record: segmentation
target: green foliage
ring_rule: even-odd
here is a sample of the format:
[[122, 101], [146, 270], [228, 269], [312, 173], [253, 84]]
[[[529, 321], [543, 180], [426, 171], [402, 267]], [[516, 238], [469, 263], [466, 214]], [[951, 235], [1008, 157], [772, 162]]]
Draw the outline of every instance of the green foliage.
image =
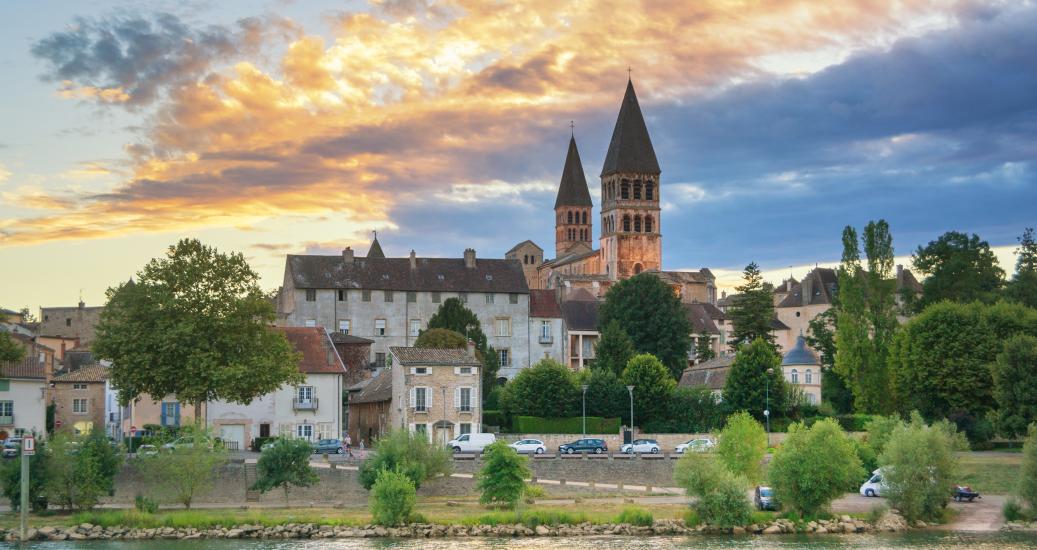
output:
[[916, 305], [916, 310], [921, 311], [933, 304], [946, 300], [962, 303], [977, 301], [989, 303], [995, 301], [1004, 282], [1005, 275], [988, 243], [974, 234], [970, 235], [950, 230], [924, 247], [919, 246], [912, 258], [915, 269], [927, 276], [922, 283], [923, 295]]
[[254, 452], [261, 452], [263, 445], [277, 439], [277, 437], [253, 437], [250, 448]]
[[[36, 440], [36, 455], [29, 458], [30, 494], [29, 504], [31, 512], [40, 512], [47, 510], [48, 500], [45, 490], [45, 484], [50, 456], [44, 440]], [[20, 510], [21, 486], [21, 456], [16, 459], [4, 460], [0, 464], [0, 482], [2, 486], [3, 496], [8, 499], [12, 511]]]
[[743, 275], [744, 283], [736, 288], [738, 293], [727, 313], [733, 324], [733, 336], [729, 343], [732, 350], [737, 351], [742, 345], [761, 339], [773, 350], [775, 349], [774, 336], [771, 331], [773, 320], [775, 316], [772, 292], [764, 283], [762, 275], [757, 265], [754, 261], [746, 267]]
[[668, 404], [677, 384], [661, 361], [651, 354], [641, 354], [632, 358], [623, 372], [622, 379], [623, 385], [634, 385], [633, 396], [635, 410], [634, 422], [642, 424], [664, 418], [668, 411]]
[[954, 442], [947, 429], [939, 426], [927, 426], [919, 415], [914, 414], [910, 423], [895, 428], [879, 460], [887, 489], [883, 491], [891, 506], [899, 510], [908, 521], [940, 521], [943, 517], [943, 511], [951, 496], [951, 490], [957, 467]]
[[504, 386], [501, 396], [501, 404], [506, 413], [512, 417], [521, 416], [566, 417], [581, 414], [581, 394], [576, 385], [575, 375], [569, 368], [555, 361], [546, 358], [539, 361], [530, 368], [522, 369], [514, 379]]
[[627, 364], [636, 353], [633, 342], [620, 326], [619, 321], [614, 319], [605, 326], [595, 347], [595, 357], [593, 365], [595, 369], [613, 372], [617, 377], [621, 375]]
[[886, 444], [889, 440], [894, 430], [899, 427], [903, 426], [903, 421], [898, 417], [890, 415], [886, 416], [873, 417], [866, 425], [866, 443], [873, 449], [876, 454], [881, 454], [885, 449]]
[[998, 404], [997, 423], [1000, 433], [1006, 437], [1013, 437], [1026, 432], [1028, 425], [1037, 420], [1037, 368], [1037, 338], [1023, 334], [1017, 334], [1004, 343], [1003, 351], [998, 355], [992, 371], [994, 385], [993, 394]]
[[1013, 498], [1010, 498], [1006, 500], [1002, 506], [1002, 515], [1006, 521], [1011, 522], [1020, 521], [1024, 521], [1028, 519], [1028, 515], [1024, 510], [1021, 503]]
[[851, 413], [853, 409], [853, 394], [844, 377], [835, 370], [835, 361], [837, 350], [835, 342], [835, 337], [838, 313], [838, 305], [817, 315], [809, 322], [808, 331], [805, 337], [807, 343], [810, 347], [818, 352], [823, 372], [821, 393], [825, 402], [829, 403], [836, 413], [842, 414]]
[[680, 459], [674, 469], [674, 480], [694, 501], [691, 508], [695, 513], [692, 518], [685, 517], [686, 524], [693, 525], [701, 521], [714, 526], [723, 528], [746, 525], [750, 522], [752, 517], [751, 508], [746, 496], [747, 481], [742, 477], [735, 475], [716, 460], [711, 454], [693, 453], [685, 453]]
[[224, 254], [193, 239], [183, 239], [169, 249], [165, 258], [152, 260], [137, 275], [136, 282], [132, 281], [107, 290], [108, 301], [102, 314], [93, 348], [98, 358], [112, 361], [111, 380], [123, 403], [142, 395], [176, 395], [181, 402], [196, 403], [218, 400], [245, 403], [288, 384], [302, 382], [302, 375], [298, 370], [299, 355], [281, 332], [269, 329], [275, 317], [272, 303], [265, 297], [258, 284], [258, 277], [240, 253]]
[[148, 514], [154, 514], [158, 512], [159, 508], [159, 502], [156, 500], [139, 493], [135, 497], [134, 506], [137, 511]]
[[319, 482], [319, 478], [310, 464], [313, 447], [308, 441], [300, 439], [279, 438], [273, 446], [261, 454], [257, 464], [257, 479], [252, 489], [265, 493], [280, 486], [283, 490], [287, 506], [290, 486], [303, 487], [311, 486]]
[[[512, 417], [512, 433], [523, 434], [582, 434], [584, 417], [580, 416], [556, 418], [548, 418], [525, 416]], [[586, 418], [587, 434], [614, 434], [619, 432], [621, 422], [620, 418], [605, 418], [588, 416]]]
[[650, 527], [654, 524], [654, 518], [651, 512], [643, 508], [633, 507], [626, 507], [621, 512], [613, 521], [617, 524], [627, 524], [635, 526]]
[[483, 410], [482, 421], [484, 426], [506, 427], [505, 416], [500, 410]]
[[1019, 477], [1016, 483], [1016, 494], [1027, 506], [1031, 515], [1037, 516], [1037, 424], [1031, 424], [1023, 449], [1023, 458]]
[[419, 488], [424, 481], [436, 476], [449, 474], [452, 470], [452, 458], [449, 450], [444, 446], [431, 443], [425, 435], [420, 433], [411, 433], [405, 429], [395, 430], [377, 440], [372, 450], [372, 456], [364, 461], [360, 466], [359, 477], [362, 486], [369, 491], [374, 485], [381, 470], [389, 470], [407, 475], [412, 482], [415, 488]]
[[404, 524], [413, 512], [416, 501], [416, 486], [412, 479], [407, 473], [397, 470], [382, 469], [378, 473], [371, 490], [369, 507], [372, 514], [374, 523], [386, 526], [395, 526]]
[[467, 343], [464, 334], [447, 328], [430, 328], [421, 332], [414, 343], [414, 347], [427, 348], [452, 349], [466, 349]]
[[[878, 453], [868, 444], [851, 437], [849, 439], [854, 448], [855, 453], [860, 462], [863, 469], [866, 474], [872, 472], [877, 469], [879, 465], [878, 460]], [[859, 486], [860, 479], [854, 479], [845, 489], [848, 491], [856, 491]]]
[[[24, 347], [12, 338], [5, 329], [0, 328], [0, 362], [11, 361], [20, 361], [24, 353]], [[4, 321], [7, 317], [0, 313], [0, 322]]]
[[1016, 272], [1006, 289], [1006, 298], [1032, 308], [1037, 308], [1037, 241], [1034, 237], [1034, 228], [1025, 228], [1023, 235], [1019, 238], [1020, 246], [1015, 251], [1017, 258]]
[[161, 499], [178, 503], [189, 509], [195, 497], [211, 489], [215, 480], [214, 471], [226, 464], [229, 458], [224, 448], [218, 445], [210, 449], [208, 443], [210, 434], [203, 430], [192, 432], [195, 441], [190, 447], [182, 446], [170, 451], [164, 450], [155, 456], [139, 457], [138, 464], [143, 477], [156, 484], [156, 495]]
[[730, 471], [737, 475], [745, 478], [752, 483], [761, 478], [761, 463], [767, 448], [767, 435], [762, 425], [750, 415], [743, 410], [728, 417], [726, 425], [719, 435], [719, 440], [717, 444], [716, 453], [721, 463]]
[[617, 283], [609, 289], [599, 311], [599, 327], [601, 331], [614, 321], [629, 337], [638, 353], [655, 355], [666, 367], [674, 380], [678, 379], [687, 365], [691, 327], [682, 304], [670, 286], [651, 273], [643, 273]]
[[588, 385], [586, 396], [587, 415], [609, 418], [621, 418], [622, 422], [629, 423], [629, 394], [619, 377], [613, 371], [595, 366], [578, 373], [578, 383]]
[[697, 362], [704, 362], [716, 357], [712, 343], [712, 338], [708, 335], [696, 337], [695, 346], [695, 358]]
[[726, 417], [724, 404], [712, 391], [704, 387], [689, 388], [685, 387], [677, 387], [670, 397], [668, 411], [664, 418], [658, 418], [642, 424], [642, 428], [645, 433], [702, 433], [711, 432], [721, 427]]
[[55, 429], [56, 403], [52, 402], [46, 406], [45, 413], [45, 429], [48, 436], [53, 434]]
[[832, 500], [841, 496], [849, 486], [863, 477], [865, 473], [853, 442], [833, 419], [824, 419], [807, 428], [798, 423], [791, 427], [782, 445], [775, 454], [769, 466], [769, 478], [777, 499], [783, 506], [801, 515], [815, 515], [827, 511]]
[[114, 485], [114, 477], [119, 468], [122, 458], [118, 451], [111, 446], [102, 431], [96, 430], [85, 438], [77, 439], [60, 432], [50, 439], [50, 457], [46, 460], [45, 481], [43, 491], [50, 503], [69, 509], [89, 510], [95, 506], [101, 497], [112, 492]]
[[1004, 344], [1017, 334], [1037, 335], [1037, 311], [1017, 304], [1003, 303], [988, 305], [979, 303], [963, 304], [944, 302], [931, 306], [908, 322], [897, 336], [891, 364], [899, 408], [903, 411], [918, 410], [928, 419], [963, 410], [976, 417], [983, 416], [995, 403], [991, 365], [1004, 348]]
[[586, 514], [569, 512], [560, 510], [532, 510], [508, 512], [498, 512], [482, 515], [475, 518], [466, 519], [461, 522], [467, 525], [508, 525], [521, 524], [528, 528], [533, 529], [541, 525], [547, 526], [574, 525], [590, 522], [590, 518]]
[[777, 412], [785, 410], [785, 384], [780, 365], [781, 359], [768, 342], [762, 339], [757, 339], [739, 349], [728, 374], [723, 392], [724, 404], [732, 411], [744, 410], [749, 411], [758, 419], [764, 419], [763, 412], [768, 400], [772, 416]]
[[[467, 347], [467, 339], [473, 342], [482, 362], [482, 394], [485, 398], [494, 387], [500, 366], [496, 351], [489, 347], [477, 315], [471, 310], [457, 297], [446, 299], [440, 306], [436, 313], [430, 318], [427, 329], [419, 335], [419, 342], [424, 335], [437, 329], [445, 329], [461, 335], [462, 345], [458, 345], [457, 337], [440, 333], [430, 336], [425, 342], [431, 347]], [[440, 345], [430, 345], [435, 343]]]
[[503, 440], [498, 440], [485, 448], [483, 456], [484, 465], [477, 478], [476, 487], [481, 493], [479, 501], [485, 505], [494, 505], [508, 507], [514, 507], [522, 496], [526, 485], [525, 480], [530, 474], [527, 464], [528, 459], [520, 455]]

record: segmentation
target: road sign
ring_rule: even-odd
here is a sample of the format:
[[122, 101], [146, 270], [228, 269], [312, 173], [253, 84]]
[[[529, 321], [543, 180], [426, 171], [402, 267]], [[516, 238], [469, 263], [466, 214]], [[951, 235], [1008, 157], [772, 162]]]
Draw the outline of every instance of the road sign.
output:
[[25, 436], [22, 441], [22, 454], [31, 456], [35, 454], [35, 441], [34, 436]]
[[135, 426], [132, 426], [131, 429], [131, 437], [135, 436], [136, 432], [137, 431]]

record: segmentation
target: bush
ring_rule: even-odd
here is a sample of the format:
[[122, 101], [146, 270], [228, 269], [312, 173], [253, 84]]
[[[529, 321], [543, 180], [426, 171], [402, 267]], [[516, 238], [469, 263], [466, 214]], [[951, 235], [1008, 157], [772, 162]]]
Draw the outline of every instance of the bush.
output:
[[[528, 416], [514, 416], [512, 420], [512, 432], [520, 434], [583, 434], [583, 416], [556, 418], [547, 418]], [[619, 418], [605, 418], [586, 416], [587, 434], [613, 434], [619, 432], [621, 423]]]
[[435, 476], [449, 474], [452, 469], [452, 457], [449, 449], [441, 445], [432, 444], [424, 434], [410, 432], [404, 429], [394, 430], [377, 440], [373, 448], [373, 456], [362, 463], [359, 472], [359, 479], [364, 488], [370, 490], [382, 470], [388, 470], [401, 472], [408, 476], [417, 489], [425, 480]]
[[252, 441], [250, 448], [253, 452], [261, 452], [262, 446], [268, 443], [277, 439], [277, 437], [255, 437]]
[[573, 513], [557, 510], [533, 510], [521, 512], [498, 512], [490, 514], [485, 514], [475, 518], [468, 518], [462, 521], [467, 525], [495, 525], [520, 524], [532, 529], [540, 525], [548, 526], [567, 525], [575, 525], [591, 521], [584, 513]]
[[926, 426], [920, 415], [914, 413], [910, 423], [895, 428], [879, 460], [888, 490], [884, 491], [891, 506], [899, 510], [908, 521], [939, 521], [943, 519], [943, 511], [951, 496], [951, 488], [957, 465], [953, 440], [946, 428], [936, 425]]
[[257, 480], [252, 488], [263, 493], [278, 487], [283, 489], [286, 505], [288, 505], [289, 491], [290, 486], [304, 487], [311, 486], [319, 482], [319, 478], [310, 465], [310, 459], [314, 448], [307, 440], [281, 438], [276, 441], [273, 446], [261, 455], [257, 464]]
[[547, 417], [569, 417], [581, 414], [581, 392], [577, 385], [575, 375], [570, 368], [550, 359], [542, 359], [529, 368], [522, 369], [516, 377], [505, 385], [500, 396], [501, 408], [510, 416], [527, 415], [543, 415]]
[[479, 473], [475, 488], [481, 491], [480, 502], [485, 505], [497, 505], [509, 507], [514, 507], [522, 496], [526, 485], [525, 478], [530, 475], [527, 465], [527, 458], [520, 455], [503, 440], [498, 440], [484, 449], [483, 459], [486, 463]]
[[207, 443], [207, 434], [203, 431], [196, 434], [196, 440], [191, 448], [183, 447], [167, 452], [161, 452], [155, 456], [140, 458], [138, 464], [143, 476], [157, 484], [157, 493], [160, 498], [178, 503], [189, 509], [196, 495], [209, 490], [215, 481], [214, 470], [226, 464], [228, 460], [227, 453], [220, 447], [209, 449]]
[[875, 420], [876, 416], [865, 414], [846, 414], [842, 415], [838, 415], [836, 419], [841, 427], [846, 431], [851, 432], [859, 432], [866, 431], [868, 424]]
[[1008, 498], [1004, 503], [1002, 507], [1002, 514], [1005, 520], [1010, 522], [1017, 521], [1023, 521], [1029, 518], [1028, 516], [1024, 511], [1020, 502], [1012, 498]]
[[725, 528], [747, 524], [751, 519], [751, 509], [745, 493], [747, 484], [744, 478], [734, 475], [711, 455], [694, 453], [685, 453], [675, 466], [674, 481], [684, 489], [689, 496], [695, 499], [692, 507], [696, 514], [696, 519], [717, 527]]
[[767, 447], [767, 436], [762, 425], [746, 412], [742, 411], [730, 416], [726, 425], [720, 434], [717, 449], [717, 454], [724, 466], [733, 473], [745, 478], [752, 483], [761, 478], [761, 463]]
[[136, 510], [142, 513], [153, 514], [157, 513], [159, 506], [157, 501], [138, 493], [135, 497], [134, 505]]
[[869, 523], [873, 525], [877, 524], [889, 509], [885, 504], [879, 504], [874, 506], [869, 510], [867, 514], [866, 519]]
[[542, 498], [546, 497], [548, 493], [544, 487], [540, 485], [532, 483], [526, 483], [523, 489], [523, 499], [528, 504], [533, 504], [537, 498]]
[[769, 468], [770, 481], [778, 502], [801, 516], [814, 515], [826, 511], [831, 501], [844, 493], [846, 488], [863, 477], [864, 472], [854, 444], [836, 422], [827, 418], [808, 429], [799, 424], [793, 425], [781, 447], [774, 456]]
[[1016, 491], [1018, 496], [1027, 506], [1031, 514], [1037, 515], [1037, 423], [1030, 425], [1027, 437], [1023, 446], [1023, 457]]
[[[36, 444], [37, 454], [30, 459], [30, 496], [29, 503], [31, 512], [40, 512], [47, 509], [48, 501], [47, 495], [44, 489], [49, 456], [45, 449], [46, 441], [37, 439]], [[3, 494], [9, 501], [12, 511], [20, 510], [21, 486], [21, 457], [13, 460], [4, 460], [0, 467], [0, 481], [3, 487]]]
[[668, 404], [668, 412], [665, 418], [657, 418], [641, 424], [644, 433], [704, 433], [711, 432], [721, 427], [725, 418], [724, 407], [719, 398], [710, 390], [704, 387], [694, 388], [678, 387], [672, 394]]
[[[851, 437], [849, 439], [853, 446], [856, 454], [866, 475], [868, 475], [878, 468], [878, 455], [871, 446]], [[859, 486], [859, 480], [853, 480], [846, 488], [847, 491], [856, 491]]]
[[483, 420], [482, 423], [484, 427], [489, 426], [494, 426], [500, 428], [508, 427], [507, 426], [503, 412], [498, 410], [484, 410], [482, 416]]
[[614, 519], [614, 523], [621, 524], [627, 524], [635, 526], [648, 527], [654, 525], [654, 519], [651, 512], [642, 508], [632, 507], [628, 507], [623, 509], [619, 515]]
[[976, 416], [964, 411], [959, 411], [948, 415], [947, 420], [955, 426], [957, 432], [964, 435], [968, 445], [968, 449], [977, 450], [983, 450], [990, 449], [993, 445], [989, 442], [995, 435], [994, 424], [985, 416]]
[[399, 470], [392, 470], [384, 469], [379, 472], [371, 490], [370, 507], [374, 523], [385, 526], [394, 526], [403, 524], [412, 515], [416, 500], [416, 487], [409, 475]]
[[51, 455], [47, 462], [45, 477], [44, 492], [49, 502], [57, 504], [67, 509], [89, 510], [95, 506], [101, 497], [113, 493], [114, 479], [122, 459], [118, 451], [111, 446], [103, 432], [98, 429], [85, 438], [77, 439], [62, 433], [56, 435], [50, 440]]
[[902, 426], [903, 422], [900, 418], [891, 415], [889, 416], [875, 416], [866, 424], [865, 429], [867, 433], [865, 440], [877, 456], [882, 453], [895, 428]]

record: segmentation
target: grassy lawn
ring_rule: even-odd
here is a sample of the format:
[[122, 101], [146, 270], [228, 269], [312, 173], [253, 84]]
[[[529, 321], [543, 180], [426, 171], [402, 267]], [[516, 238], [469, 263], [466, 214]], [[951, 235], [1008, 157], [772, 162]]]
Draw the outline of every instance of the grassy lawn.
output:
[[1022, 459], [1022, 454], [1009, 455], [978, 452], [959, 454], [960, 483], [971, 486], [975, 490], [981, 493], [1000, 494], [1007, 494], [1011, 493], [1017, 481], [1020, 471]]

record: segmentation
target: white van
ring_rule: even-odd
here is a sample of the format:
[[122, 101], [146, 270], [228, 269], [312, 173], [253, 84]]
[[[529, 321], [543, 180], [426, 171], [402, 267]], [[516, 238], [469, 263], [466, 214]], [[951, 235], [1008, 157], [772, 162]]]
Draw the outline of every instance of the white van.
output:
[[447, 446], [457, 453], [463, 452], [468, 453], [481, 453], [485, 447], [495, 442], [496, 438], [494, 434], [488, 433], [471, 433], [461, 435], [447, 443]]
[[871, 497], [881, 496], [887, 487], [883, 481], [883, 475], [881, 469], [875, 469], [873, 474], [860, 488], [859, 493], [864, 496]]

